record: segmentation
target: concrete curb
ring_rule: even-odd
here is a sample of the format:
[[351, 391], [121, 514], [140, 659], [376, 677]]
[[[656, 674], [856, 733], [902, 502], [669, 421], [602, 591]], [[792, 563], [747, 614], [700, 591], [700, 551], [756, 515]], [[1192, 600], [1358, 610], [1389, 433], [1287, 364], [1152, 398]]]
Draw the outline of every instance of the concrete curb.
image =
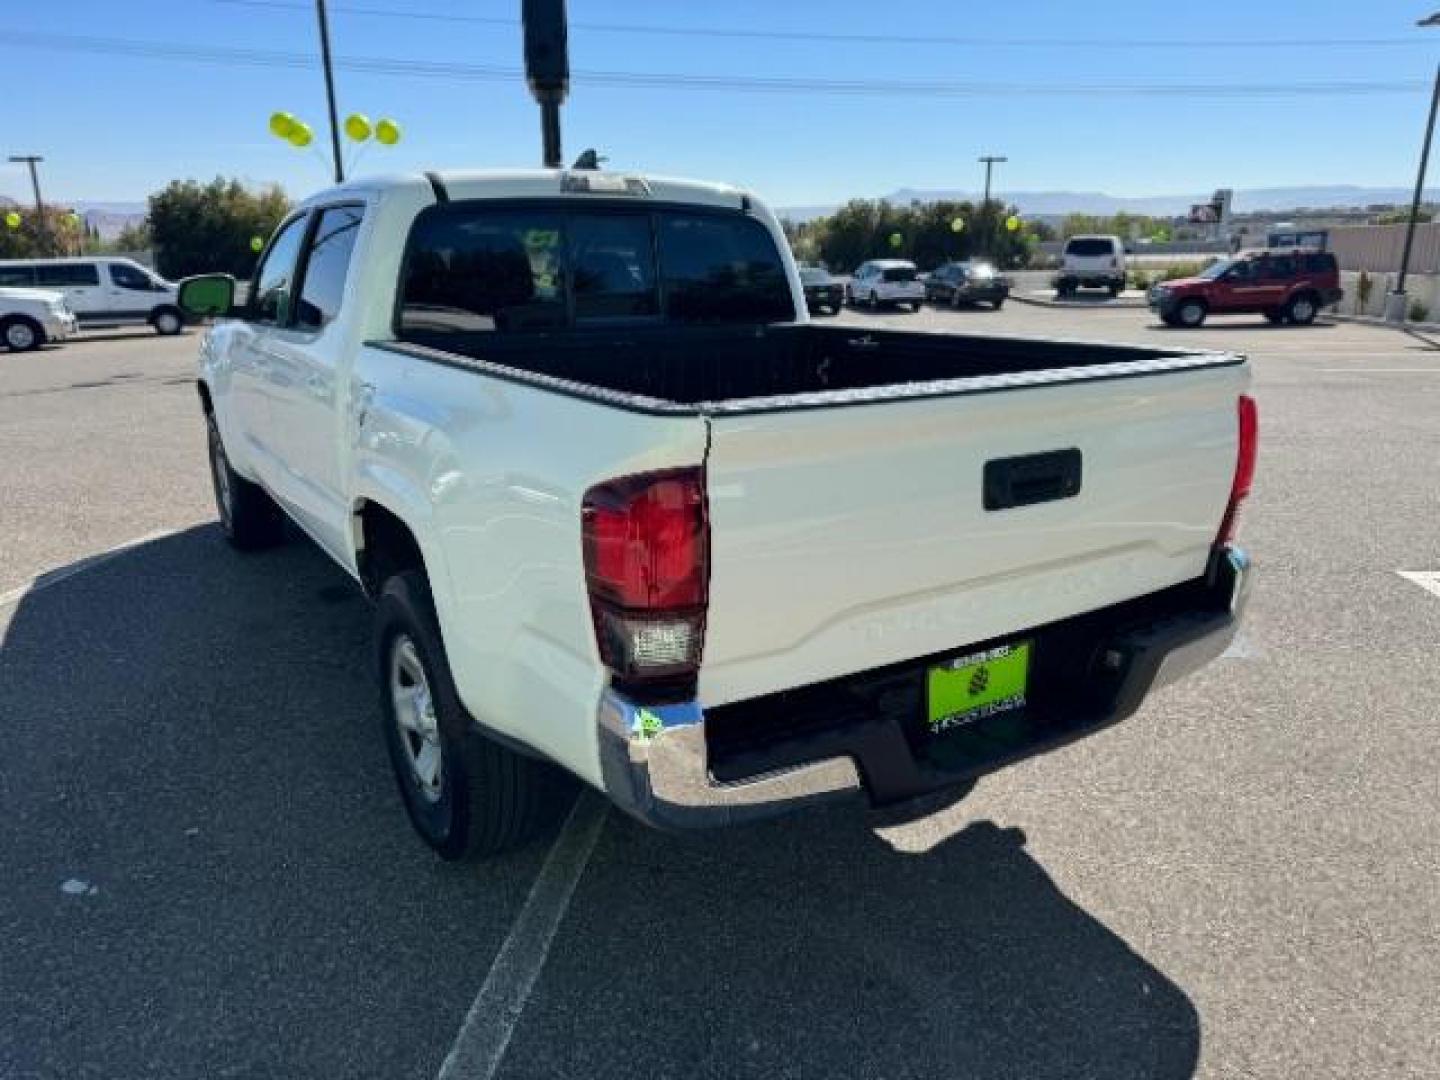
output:
[[1440, 333], [1440, 322], [1414, 322], [1408, 321], [1399, 324], [1388, 322], [1381, 317], [1372, 316], [1349, 315], [1330, 312], [1322, 312], [1326, 317], [1336, 321], [1353, 323], [1397, 330], [1415, 330], [1436, 333]]
[[1148, 305], [1147, 300], [1143, 298], [1131, 298], [1123, 297], [1111, 299], [1088, 301], [1075, 301], [1057, 300], [1043, 297], [1027, 296], [1013, 291], [1008, 299], [1033, 306], [1071, 310], [1084, 310], [1089, 309], [1102, 310], [1119, 308], [1130, 309], [1145, 309]]

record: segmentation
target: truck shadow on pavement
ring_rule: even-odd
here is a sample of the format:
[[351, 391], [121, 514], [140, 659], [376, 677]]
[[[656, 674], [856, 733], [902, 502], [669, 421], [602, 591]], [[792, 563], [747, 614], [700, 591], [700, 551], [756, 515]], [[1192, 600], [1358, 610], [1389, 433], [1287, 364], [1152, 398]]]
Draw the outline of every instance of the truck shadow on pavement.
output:
[[[433, 1076], [532, 883], [549, 842], [473, 869], [442, 865], [410, 835], [385, 760], [369, 663], [369, 608], [345, 577], [304, 541], [249, 558], [231, 552], [211, 525], [145, 544], [0, 610], [0, 673], [8, 744], [0, 777], [0, 864], [8, 867], [0, 915], [0, 999], [17, 1003], [0, 1038], [0, 1075]], [[612, 812], [502, 1065], [501, 1077], [1086, 1077], [1187, 1078], [1195, 1072], [1200, 1020], [1186, 993], [1063, 893], [1027, 851], [1022, 831], [964, 817], [964, 802], [943, 814], [955, 829], [923, 854], [900, 853], [851, 805], [715, 834], [661, 835]]]

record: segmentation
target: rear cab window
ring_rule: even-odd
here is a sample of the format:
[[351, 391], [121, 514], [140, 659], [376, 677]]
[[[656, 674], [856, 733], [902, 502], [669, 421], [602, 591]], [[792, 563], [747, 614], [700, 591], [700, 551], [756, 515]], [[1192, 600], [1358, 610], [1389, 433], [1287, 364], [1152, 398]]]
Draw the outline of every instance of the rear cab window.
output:
[[917, 277], [917, 271], [914, 266], [907, 267], [888, 267], [883, 272], [883, 280], [888, 283], [900, 283], [914, 281]]
[[1115, 246], [1113, 241], [1105, 238], [1090, 238], [1074, 238], [1066, 242], [1064, 254], [1083, 257], [1109, 256], [1115, 254]]
[[478, 332], [503, 334], [565, 330], [622, 323], [757, 323], [794, 321], [796, 313], [779, 250], [761, 222], [740, 213], [680, 209], [576, 208], [551, 202], [522, 207], [497, 207], [478, 201], [433, 207], [421, 213], [412, 229], [400, 281], [397, 334], [403, 340], [440, 344], [445, 334]]

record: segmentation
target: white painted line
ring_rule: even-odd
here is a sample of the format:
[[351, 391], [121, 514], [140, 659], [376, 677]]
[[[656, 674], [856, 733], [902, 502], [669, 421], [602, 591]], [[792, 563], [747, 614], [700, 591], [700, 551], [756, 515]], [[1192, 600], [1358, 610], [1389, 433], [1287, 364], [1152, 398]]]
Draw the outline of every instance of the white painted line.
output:
[[1318, 373], [1371, 374], [1410, 374], [1414, 373], [1431, 374], [1440, 374], [1440, 367], [1424, 368], [1369, 368], [1361, 366], [1346, 368], [1332, 368], [1308, 369]]
[[532, 886], [527, 899], [491, 967], [438, 1074], [438, 1080], [491, 1080], [498, 1070], [536, 982], [544, 966], [554, 938], [607, 817], [608, 802], [588, 788], [579, 796]]
[[44, 572], [25, 584], [0, 595], [0, 608], [15, 603], [30, 594], [52, 586], [105, 563], [134, 548], [153, 541], [176, 535], [193, 526], [186, 526], [179, 529], [163, 530], [147, 534], [102, 551], [67, 566]]
[[1238, 632], [1221, 657], [1225, 658], [1249, 660], [1261, 659], [1263, 655], [1262, 650], [1252, 642], [1248, 634], [1243, 630]]
[[1416, 584], [1440, 598], [1440, 572], [1432, 571], [1395, 571], [1402, 577]]

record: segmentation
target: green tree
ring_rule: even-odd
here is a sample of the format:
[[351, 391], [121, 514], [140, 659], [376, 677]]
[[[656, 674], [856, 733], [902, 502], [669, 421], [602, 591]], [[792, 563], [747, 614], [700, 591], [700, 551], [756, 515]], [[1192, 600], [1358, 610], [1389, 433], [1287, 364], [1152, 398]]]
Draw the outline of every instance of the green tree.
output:
[[[1013, 232], [1005, 228], [1005, 220], [1018, 211], [994, 200], [987, 206], [978, 208], [971, 202], [940, 201], [899, 207], [883, 201], [852, 200], [829, 217], [810, 223], [807, 238], [826, 264], [837, 271], [848, 271], [870, 258], [906, 258], [927, 270], [949, 260], [983, 255], [1008, 268], [1025, 265], [1034, 239], [1028, 227]], [[897, 247], [892, 239], [897, 235], [901, 241]]]
[[141, 252], [150, 250], [154, 243], [149, 224], [147, 220], [124, 226], [118, 235], [104, 246], [109, 250], [127, 253]]
[[219, 177], [204, 186], [193, 180], [175, 181], [149, 198], [149, 210], [146, 221], [156, 254], [157, 268], [166, 277], [176, 278], [199, 273], [222, 272], [245, 278], [253, 268], [256, 257], [249, 246], [252, 236], [268, 237], [290, 208], [289, 200], [277, 185], [253, 192], [236, 180]]
[[[1411, 214], [1409, 208], [1393, 210], [1377, 215], [1375, 223], [1380, 225], [1403, 224], [1410, 222]], [[1420, 223], [1427, 223], [1433, 221], [1434, 213], [1421, 207], [1415, 215], [1415, 222]]]

